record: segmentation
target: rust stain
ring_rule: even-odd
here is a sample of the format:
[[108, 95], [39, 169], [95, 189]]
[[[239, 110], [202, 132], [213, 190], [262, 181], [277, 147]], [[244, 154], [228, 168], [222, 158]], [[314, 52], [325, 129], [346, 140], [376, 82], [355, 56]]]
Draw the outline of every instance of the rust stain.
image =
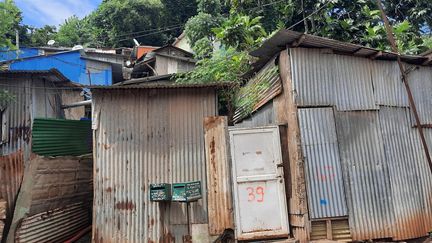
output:
[[159, 239], [158, 243], [159, 242], [164, 243], [171, 243], [175, 242], [175, 237], [173, 237], [173, 235], [169, 232], [165, 234]]
[[155, 224], [155, 220], [152, 218], [150, 221], [150, 225], [153, 226]]
[[104, 149], [107, 150], [112, 147], [110, 146], [112, 145], [107, 144], [103, 144]]
[[211, 129], [215, 127], [223, 121], [222, 117], [216, 116], [212, 116], [208, 117], [205, 117], [204, 122], [204, 127], [207, 129], [205, 130], [210, 129]]
[[120, 202], [116, 203], [116, 209], [123, 210], [134, 210], [135, 208], [135, 204], [129, 201], [124, 201], [126, 202]]
[[262, 151], [256, 151], [257, 156], [258, 155], [261, 155], [262, 153]]
[[22, 126], [16, 126], [18, 127], [14, 127], [10, 128], [11, 139], [12, 141], [16, 141], [20, 139], [23, 139], [27, 144], [30, 140], [31, 135], [31, 131], [30, 127]]
[[6, 199], [7, 203], [6, 216], [9, 219], [12, 215], [13, 209], [15, 206], [15, 202], [19, 189], [21, 185], [24, 172], [24, 158], [23, 153], [20, 149], [16, 152], [8, 155], [0, 156], [0, 176], [0, 194], [0, 198]]
[[106, 192], [110, 192], [108, 193], [112, 192], [112, 188], [110, 187], [109, 186], [106, 190]]

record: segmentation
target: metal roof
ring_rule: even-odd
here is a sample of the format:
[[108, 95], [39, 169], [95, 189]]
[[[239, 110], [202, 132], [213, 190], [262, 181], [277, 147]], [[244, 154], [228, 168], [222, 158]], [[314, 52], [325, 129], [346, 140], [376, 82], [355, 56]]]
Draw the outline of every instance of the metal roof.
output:
[[159, 81], [161, 82], [142, 83], [144, 84], [127, 85], [105, 86], [99, 85], [89, 86], [85, 86], [93, 90], [99, 90], [128, 89], [168, 89], [189, 88], [213, 88], [217, 89], [221, 88], [225, 88], [233, 86], [233, 83], [203, 83], [205, 84], [198, 83], [200, 84], [194, 83], [176, 83], [172, 81]]
[[44, 78], [52, 82], [64, 83], [68, 84], [65, 86], [81, 87], [81, 85], [72, 82], [67, 78], [60, 72], [57, 69], [53, 68], [54, 69], [46, 70], [10, 70], [0, 71], [0, 77], [5, 77], [16, 78], [18, 74], [19, 75], [37, 75], [42, 78]]
[[150, 82], [159, 81], [166, 80], [164, 81], [168, 81], [176, 74], [163, 74], [165, 75], [160, 75], [147, 77], [141, 78], [132, 79], [121, 82], [112, 85], [114, 86], [125, 85], [138, 84]]
[[[259, 48], [251, 52], [250, 55], [257, 57], [260, 59], [252, 65], [256, 68], [260, 68], [277, 53], [286, 48], [286, 46], [312, 48], [325, 48], [330, 49], [335, 53], [340, 54], [344, 54], [362, 57], [374, 57], [375, 59], [388, 60], [396, 60], [397, 54], [393, 52], [383, 51], [364, 46], [326, 38], [289, 30], [284, 29], [279, 31], [270, 38], [265, 41]], [[419, 55], [401, 55], [402, 60], [407, 63], [422, 64], [429, 59], [427, 57]]]

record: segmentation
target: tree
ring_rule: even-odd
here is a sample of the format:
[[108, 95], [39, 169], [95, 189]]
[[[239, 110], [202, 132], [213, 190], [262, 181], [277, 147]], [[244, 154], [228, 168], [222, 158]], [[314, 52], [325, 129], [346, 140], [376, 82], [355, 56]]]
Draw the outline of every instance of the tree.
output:
[[0, 47], [5, 47], [10, 48], [14, 46], [12, 41], [15, 37], [15, 30], [17, 30], [22, 19], [21, 12], [16, 6], [13, 0], [7, 0], [3, 1], [0, 1]]
[[238, 14], [235, 14], [230, 17], [219, 27], [213, 29], [213, 32], [216, 33], [216, 38], [220, 41], [222, 45], [235, 48], [238, 50], [243, 50], [250, 51], [258, 46], [267, 35], [263, 27], [260, 22], [261, 17], [250, 18], [250, 16]]
[[198, 14], [190, 18], [187, 22], [185, 26], [185, 34], [188, 39], [192, 49], [197, 54], [196, 57], [199, 58], [210, 56], [210, 54], [213, 49], [213, 42], [215, 38], [215, 34], [213, 30], [214, 29], [220, 26], [224, 19], [221, 13], [221, 4], [219, 0], [197, 0], [198, 4]]
[[56, 37], [56, 41], [63, 46], [72, 46], [80, 44], [81, 45], [87, 45], [89, 38], [88, 30], [87, 26], [85, 22], [74, 15], [66, 19], [64, 23], [60, 25], [59, 30]]
[[33, 46], [45, 46], [49, 40], [54, 39], [55, 41], [57, 32], [55, 26], [46, 25], [41, 28], [36, 28], [32, 30], [31, 29], [30, 40], [30, 44]]
[[133, 38], [135, 38], [140, 42], [149, 45], [162, 45], [166, 42], [168, 34], [163, 30], [166, 30], [164, 23], [162, 14], [163, 6], [159, 1], [131, 0], [111, 0], [107, 1], [103, 1], [96, 11], [89, 16], [89, 21], [94, 29], [95, 38], [100, 40], [104, 46], [109, 46], [116, 47], [133, 45]]
[[164, 26], [171, 26], [175, 27], [178, 26], [182, 27], [171, 31], [166, 32], [167, 36], [168, 42], [173, 42], [175, 38], [181, 34], [183, 27], [184, 23], [192, 16], [196, 15], [197, 11], [197, 2], [194, 0], [161, 0], [163, 7], [163, 12]]

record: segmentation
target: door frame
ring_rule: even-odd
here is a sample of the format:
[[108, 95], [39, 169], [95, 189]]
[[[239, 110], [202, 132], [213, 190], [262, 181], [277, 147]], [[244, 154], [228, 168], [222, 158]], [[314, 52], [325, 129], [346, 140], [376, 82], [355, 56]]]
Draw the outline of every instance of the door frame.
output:
[[[285, 182], [281, 146], [279, 126], [276, 125], [272, 126], [253, 127], [243, 128], [230, 127], [228, 130], [229, 135], [231, 162], [231, 169], [233, 197], [233, 201], [235, 228], [235, 235], [237, 240], [254, 240], [267, 239], [288, 238], [290, 233], [289, 225], [288, 204], [286, 194]], [[273, 134], [273, 143], [277, 148], [275, 149], [277, 154], [275, 154], [276, 162], [277, 180], [282, 180], [282, 182], [278, 184], [278, 189], [282, 194], [279, 199], [281, 207], [280, 211], [282, 218], [281, 222], [282, 229], [275, 231], [260, 231], [248, 233], [241, 233], [240, 229], [241, 225], [239, 208], [240, 204], [238, 197], [239, 197], [237, 189], [238, 185], [237, 174], [235, 163], [235, 152], [233, 135], [238, 134], [246, 134], [267, 133], [270, 132]], [[268, 176], [262, 176], [262, 180], [268, 179]], [[246, 179], [247, 180], [241, 180], [240, 183], [250, 181]]]

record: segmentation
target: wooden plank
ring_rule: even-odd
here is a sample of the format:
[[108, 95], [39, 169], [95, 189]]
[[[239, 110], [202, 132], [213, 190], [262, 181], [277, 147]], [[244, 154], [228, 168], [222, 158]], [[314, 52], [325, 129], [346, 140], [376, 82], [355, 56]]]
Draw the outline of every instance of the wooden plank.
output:
[[228, 136], [227, 131], [228, 121], [227, 117], [216, 116], [212, 117], [206, 117], [204, 122], [205, 126], [205, 143], [206, 159], [207, 181], [208, 203], [208, 218], [209, 222], [208, 226], [210, 235], [219, 235], [223, 233], [225, 229], [234, 229], [233, 208], [232, 201], [231, 176], [229, 164]]
[[332, 225], [332, 223], [330, 219], [327, 219], [326, 221], [326, 225], [327, 239], [329, 240], [333, 240]]
[[2, 220], [6, 219], [7, 204], [6, 200], [2, 199], [0, 199], [0, 220]]
[[287, 171], [291, 174], [289, 175], [290, 183], [286, 191], [290, 192], [289, 197], [289, 214], [295, 214], [297, 219], [295, 223], [297, 227], [299, 222], [303, 222], [302, 226], [293, 230], [294, 237], [302, 242], [307, 242], [310, 231], [310, 225], [308, 222], [308, 215], [305, 180], [304, 167], [304, 161], [302, 153], [297, 108], [295, 101], [290, 64], [290, 59], [287, 48], [281, 52], [279, 58], [279, 68], [282, 81], [283, 93], [274, 99], [274, 106], [276, 122], [282, 124], [287, 124], [286, 135], [287, 140], [286, 147], [282, 148], [282, 149], [287, 151], [289, 161], [284, 161], [284, 171]]
[[4, 229], [5, 224], [3, 220], [0, 220], [0, 242], [2, 242], [3, 231]]

